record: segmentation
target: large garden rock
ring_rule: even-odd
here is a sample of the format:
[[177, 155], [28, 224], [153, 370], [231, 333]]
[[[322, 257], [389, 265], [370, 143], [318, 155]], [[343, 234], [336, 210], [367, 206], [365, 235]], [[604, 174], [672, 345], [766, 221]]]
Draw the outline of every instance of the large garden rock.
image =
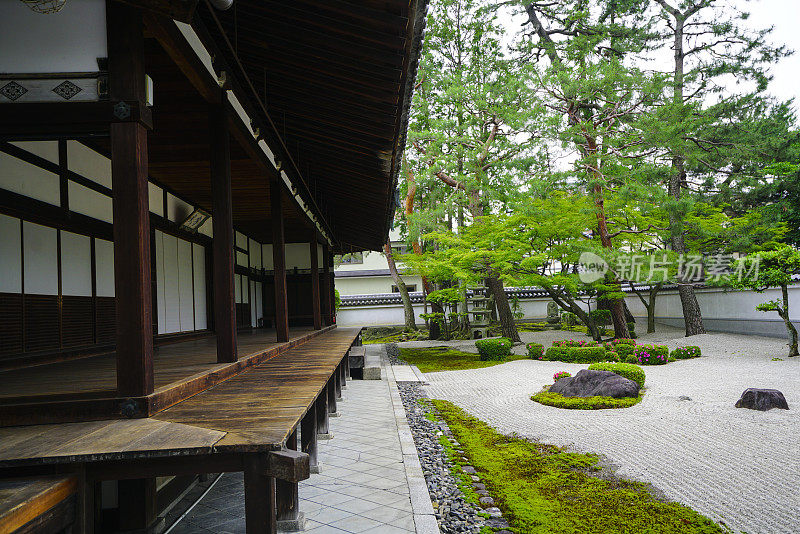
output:
[[745, 408], [762, 411], [766, 411], [774, 408], [789, 409], [787, 402], [781, 391], [771, 389], [748, 388], [743, 393], [741, 397], [735, 404], [735, 408]]
[[580, 370], [574, 377], [561, 378], [548, 390], [553, 393], [558, 393], [566, 397], [581, 397], [602, 396], [615, 398], [636, 397], [639, 393], [639, 387], [637, 383], [624, 377], [608, 371], [592, 370]]

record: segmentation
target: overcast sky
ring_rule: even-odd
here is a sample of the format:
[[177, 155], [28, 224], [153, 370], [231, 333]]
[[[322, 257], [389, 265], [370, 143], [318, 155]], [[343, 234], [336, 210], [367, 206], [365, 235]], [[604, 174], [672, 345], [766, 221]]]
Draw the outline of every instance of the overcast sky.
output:
[[[781, 100], [795, 99], [794, 107], [796, 114], [800, 115], [800, 0], [732, 0], [738, 4], [743, 11], [749, 11], [751, 15], [746, 24], [752, 24], [753, 28], [775, 27], [771, 35], [772, 44], [784, 44], [796, 52], [792, 55], [783, 59], [772, 68], [773, 80], [768, 91]], [[501, 16], [501, 21], [512, 35], [519, 31], [521, 26], [528, 18], [523, 14], [518, 14], [512, 17], [507, 9]]]

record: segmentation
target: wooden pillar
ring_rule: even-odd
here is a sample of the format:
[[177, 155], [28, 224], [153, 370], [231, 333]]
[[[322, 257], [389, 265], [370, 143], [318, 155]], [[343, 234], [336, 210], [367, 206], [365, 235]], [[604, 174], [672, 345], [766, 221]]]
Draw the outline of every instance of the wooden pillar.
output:
[[[148, 395], [154, 391], [153, 364], [151, 257], [149, 218], [147, 132], [144, 124], [129, 120], [130, 116], [121, 111], [110, 125], [113, 207], [114, 261], [116, 308], [116, 346], [117, 388], [119, 396], [130, 397]], [[145, 88], [143, 24], [141, 10], [115, 2], [107, 2], [107, 21], [110, 100], [129, 110], [132, 104], [144, 108]]]
[[335, 391], [335, 396], [337, 400], [342, 400], [342, 364], [340, 363], [335, 370], [333, 375]]
[[274, 285], [275, 305], [275, 324], [278, 342], [287, 342], [289, 338], [287, 292], [285, 261], [285, 251], [284, 224], [282, 210], [282, 186], [277, 178], [271, 178], [270, 183], [271, 217], [272, 221]]
[[318, 330], [322, 328], [320, 293], [318, 246], [316, 235], [316, 229], [313, 229], [310, 245], [311, 275], [312, 301], [312, 312], [314, 329]]
[[338, 416], [337, 402], [336, 381], [336, 373], [328, 379], [326, 387], [326, 391], [329, 417], [332, 416]]
[[245, 460], [244, 478], [245, 500], [246, 528], [247, 534], [275, 534], [277, 530], [276, 509], [276, 482], [274, 478], [266, 475], [268, 467], [268, 454], [249, 454]]
[[330, 260], [330, 250], [327, 244], [323, 244], [323, 265], [321, 298], [322, 306], [322, 313], [325, 325], [329, 326], [333, 324], [332, 317], [332, 302], [330, 298], [331, 293]]
[[318, 417], [317, 412], [317, 404], [316, 402], [311, 405], [309, 410], [301, 421], [301, 452], [307, 453], [309, 457], [310, 472], [314, 473], [318, 473], [318, 456], [317, 435], [318, 431], [317, 426]]
[[153, 477], [145, 479], [136, 479], [122, 480], [118, 482], [119, 528], [120, 532], [145, 532], [155, 524], [158, 519], [156, 492], [156, 481]]
[[329, 422], [329, 412], [328, 401], [327, 386], [320, 393], [315, 402], [317, 425], [317, 431], [319, 439], [330, 439]]
[[[289, 531], [302, 530], [303, 517], [299, 510], [299, 486], [297, 482], [276, 479], [276, 515], [279, 527], [285, 531]], [[286, 441], [286, 448], [292, 450], [297, 450], [297, 430], [295, 429]]]
[[211, 104], [209, 108], [209, 124], [211, 183], [212, 192], [213, 258], [214, 310], [214, 322], [216, 334], [218, 362], [235, 362], [237, 358], [237, 337], [234, 280], [234, 240], [230, 159], [230, 140], [225, 109], [222, 104]]

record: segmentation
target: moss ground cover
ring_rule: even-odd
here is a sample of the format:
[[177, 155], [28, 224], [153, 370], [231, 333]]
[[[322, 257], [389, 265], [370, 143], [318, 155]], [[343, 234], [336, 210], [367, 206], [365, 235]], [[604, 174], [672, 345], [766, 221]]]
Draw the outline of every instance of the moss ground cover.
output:
[[527, 355], [517, 355], [512, 353], [506, 360], [481, 361], [478, 354], [464, 352], [446, 347], [432, 347], [428, 348], [400, 348], [400, 358], [412, 365], [416, 365], [423, 373], [429, 372], [481, 368], [497, 365], [509, 361], [521, 359], [527, 359]]
[[721, 527], [707, 518], [680, 504], [658, 501], [643, 484], [607, 477], [602, 479], [591, 475], [599, 472], [597, 455], [571, 453], [559, 448], [502, 435], [481, 421], [467, 414], [449, 402], [434, 400], [434, 405], [460, 443], [467, 457], [517, 533], [533, 534], [556, 533], [705, 534], [725, 532]]
[[621, 408], [627, 408], [639, 403], [641, 401], [643, 393], [640, 393], [637, 397], [615, 398], [598, 396], [588, 397], [566, 397], [560, 394], [551, 392], [544, 390], [532, 396], [531, 400], [545, 405], [559, 408], [570, 409], [591, 410]]

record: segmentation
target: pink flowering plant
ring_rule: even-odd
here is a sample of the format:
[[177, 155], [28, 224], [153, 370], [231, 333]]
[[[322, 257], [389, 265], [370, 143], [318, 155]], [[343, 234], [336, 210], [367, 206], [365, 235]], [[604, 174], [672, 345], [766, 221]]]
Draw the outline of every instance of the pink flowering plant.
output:
[[569, 372], [565, 371], [558, 371], [560, 372], [556, 372], [553, 376], [554, 382], [556, 382], [563, 378], [571, 377], [572, 376]]
[[593, 341], [568, 339], [570, 340], [561, 340], [553, 342], [553, 346], [558, 347], [592, 347], [597, 346], [597, 342]]
[[640, 365], [662, 365], [667, 363], [668, 359], [668, 351], [666, 346], [654, 345], [641, 345], [635, 347], [633, 354], [635, 358]]
[[526, 346], [529, 359], [540, 360], [540, 361], [544, 359], [544, 346], [539, 343], [528, 343]]

